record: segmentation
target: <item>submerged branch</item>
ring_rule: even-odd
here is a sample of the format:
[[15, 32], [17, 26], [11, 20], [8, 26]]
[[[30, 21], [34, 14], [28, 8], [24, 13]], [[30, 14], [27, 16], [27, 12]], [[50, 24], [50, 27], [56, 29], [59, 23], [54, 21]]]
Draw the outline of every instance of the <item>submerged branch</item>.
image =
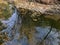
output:
[[43, 40], [45, 40], [48, 36], [52, 30], [52, 26], [51, 26], [50, 30], [44, 38]]

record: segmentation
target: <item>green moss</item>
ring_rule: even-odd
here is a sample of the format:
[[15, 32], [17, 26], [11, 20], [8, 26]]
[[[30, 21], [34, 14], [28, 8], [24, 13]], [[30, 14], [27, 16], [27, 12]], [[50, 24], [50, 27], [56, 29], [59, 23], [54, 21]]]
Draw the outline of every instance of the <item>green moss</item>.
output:
[[3, 31], [1, 30], [6, 29], [6, 26], [1, 23], [1, 20], [0, 22], [0, 31]]
[[0, 20], [0, 22], [0, 27], [2, 24]]
[[0, 38], [0, 45], [4, 42], [3, 39]]
[[10, 9], [9, 4], [0, 3], [0, 18], [4, 19], [8, 19], [11, 15], [12, 13], [12, 9]]

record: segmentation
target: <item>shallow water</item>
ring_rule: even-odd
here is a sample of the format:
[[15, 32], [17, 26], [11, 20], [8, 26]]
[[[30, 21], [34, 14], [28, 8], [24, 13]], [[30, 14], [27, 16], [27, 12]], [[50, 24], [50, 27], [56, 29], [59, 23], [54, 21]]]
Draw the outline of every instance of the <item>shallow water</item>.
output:
[[[2, 35], [7, 35], [7, 37], [8, 39], [3, 39], [4, 43], [2, 45], [41, 45], [40, 42], [43, 42], [43, 44], [42, 45], [59, 45], [59, 42], [60, 41], [58, 37], [60, 36], [59, 33], [57, 30], [59, 30], [59, 28], [57, 29], [57, 27], [55, 26], [56, 23], [55, 23], [55, 21], [51, 19], [48, 19], [47, 20], [42, 16], [38, 18], [41, 18], [41, 19], [39, 19], [39, 21], [38, 22], [35, 22], [33, 21], [33, 23], [32, 22], [28, 16], [28, 19], [26, 20], [26, 19], [23, 20], [24, 25], [23, 26], [25, 26], [25, 27], [29, 27], [28, 31], [27, 28], [25, 29], [25, 31], [23, 30], [23, 33], [22, 33], [23, 35], [22, 35], [22, 38], [20, 38], [21, 37], [21, 34], [20, 31], [22, 30], [21, 28], [22, 27], [22, 18], [18, 15], [18, 12], [16, 8], [14, 9], [14, 12], [11, 17], [8, 20], [3, 20], [1, 21], [3, 24], [7, 25], [7, 28], [2, 30], [2, 31], [0, 31], [0, 33], [2, 33]], [[30, 26], [33, 28], [34, 27], [34, 30], [35, 32], [33, 32], [33, 30], [32, 30], [32, 33], [30, 32], [31, 29], [30, 29]], [[30, 38], [30, 41], [27, 36], [29, 35], [29, 33], [31, 33], [32, 36], [29, 37]], [[48, 32], [51, 30], [51, 32], [48, 34]], [[29, 33], [25, 34], [26, 32], [29, 32]], [[44, 39], [45, 37], [47, 35], [46, 39]], [[34, 23], [35, 26], [32, 25]], [[28, 20], [29, 22], [26, 21]], [[36, 23], [38, 23], [36, 24]], [[27, 23], [26, 22], [27, 22]], [[31, 24], [31, 25], [30, 25]], [[26, 25], [26, 26], [25, 25]], [[27, 30], [27, 31], [26, 30]], [[25, 32], [26, 31], [26, 32]], [[25, 33], [24, 32], [25, 32]], [[48, 34], [48, 35], [47, 34]], [[31, 37], [31, 38], [30, 38]]]

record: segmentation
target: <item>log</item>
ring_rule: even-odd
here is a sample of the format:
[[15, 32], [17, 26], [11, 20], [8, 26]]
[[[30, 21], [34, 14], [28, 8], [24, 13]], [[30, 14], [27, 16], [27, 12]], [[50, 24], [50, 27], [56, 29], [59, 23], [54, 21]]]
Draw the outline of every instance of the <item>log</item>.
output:
[[26, 0], [15, 0], [14, 2], [16, 7], [19, 8], [30, 9], [28, 10], [39, 12], [43, 14], [47, 14], [54, 15], [52, 14], [56, 15], [54, 14], [60, 14], [60, 4], [47, 5], [34, 2], [29, 2]]
[[50, 5], [41, 4], [33, 2], [22, 1], [20, 2], [15, 3], [15, 5], [17, 8], [21, 8], [28, 9], [30, 10], [39, 12], [43, 14], [60, 14], [60, 4]]

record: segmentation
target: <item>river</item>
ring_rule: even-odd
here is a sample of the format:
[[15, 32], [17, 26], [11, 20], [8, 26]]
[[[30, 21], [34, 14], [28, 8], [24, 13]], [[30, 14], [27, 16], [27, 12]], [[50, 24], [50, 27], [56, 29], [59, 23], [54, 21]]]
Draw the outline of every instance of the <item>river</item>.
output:
[[[4, 43], [2, 45], [59, 45], [59, 42], [60, 42], [59, 38], [58, 37], [60, 36], [59, 34], [59, 32], [57, 32], [57, 29], [53, 28], [51, 29], [51, 26], [41, 27], [41, 26], [36, 26], [36, 27], [34, 27], [36, 31], [33, 35], [32, 41], [29, 43], [27, 36], [26, 35], [23, 35], [23, 37], [20, 39], [20, 31], [19, 30], [21, 30], [21, 26], [22, 26], [22, 19], [21, 16], [18, 13], [17, 9], [14, 7], [14, 11], [11, 17], [8, 20], [2, 20], [1, 22], [4, 24], [7, 25], [7, 28], [6, 29], [4, 29], [2, 31], [0, 31], [0, 33], [2, 33], [2, 34], [5, 33], [5, 35], [7, 35], [8, 40], [4, 40]], [[51, 29], [51, 32], [49, 34], [48, 33], [50, 30]], [[43, 41], [43, 44], [40, 44], [40, 42], [42, 42]], [[45, 36], [47, 37], [45, 38]], [[48, 34], [48, 35], [47, 35]], [[46, 35], [47, 35], [47, 36]], [[45, 39], [44, 38], [45, 38]], [[39, 43], [38, 43], [39, 42]]]

